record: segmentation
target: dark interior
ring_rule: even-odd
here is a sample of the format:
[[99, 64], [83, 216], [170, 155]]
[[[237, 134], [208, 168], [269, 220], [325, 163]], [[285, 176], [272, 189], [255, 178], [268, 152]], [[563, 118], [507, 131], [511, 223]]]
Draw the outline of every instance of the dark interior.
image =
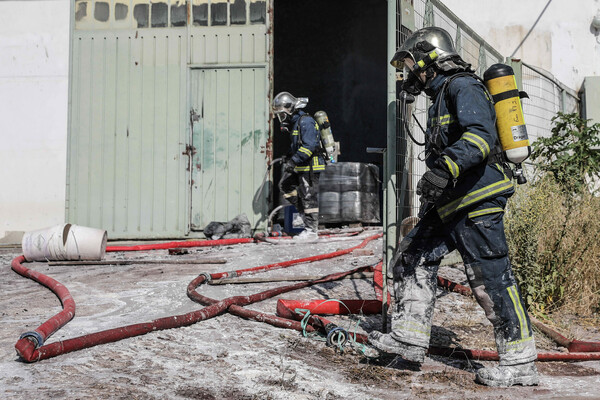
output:
[[[340, 142], [341, 152], [338, 161], [366, 162], [378, 165], [382, 169], [382, 155], [365, 153], [367, 147], [386, 147], [387, 35], [387, 2], [383, 0], [348, 1], [344, 0], [275, 0], [274, 5], [274, 95], [282, 91], [287, 91], [298, 97], [309, 97], [309, 102], [306, 111], [312, 114], [320, 110], [327, 111], [335, 140]], [[289, 136], [280, 133], [276, 119], [274, 138], [275, 157], [286, 154], [289, 146]]]

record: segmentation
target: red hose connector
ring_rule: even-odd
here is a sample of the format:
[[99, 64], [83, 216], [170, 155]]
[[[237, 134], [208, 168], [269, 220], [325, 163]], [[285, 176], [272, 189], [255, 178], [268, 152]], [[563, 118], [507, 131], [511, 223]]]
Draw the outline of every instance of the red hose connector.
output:
[[45, 322], [33, 331], [22, 334], [15, 346], [18, 355], [27, 360], [35, 360], [36, 349], [43, 346], [44, 341], [50, 336], [71, 320], [75, 314], [75, 303], [68, 289], [57, 281], [45, 275], [25, 267], [21, 264], [26, 261], [24, 256], [19, 256], [12, 261], [11, 266], [14, 271], [23, 276], [33, 280], [45, 286], [57, 295], [63, 306], [63, 310]]

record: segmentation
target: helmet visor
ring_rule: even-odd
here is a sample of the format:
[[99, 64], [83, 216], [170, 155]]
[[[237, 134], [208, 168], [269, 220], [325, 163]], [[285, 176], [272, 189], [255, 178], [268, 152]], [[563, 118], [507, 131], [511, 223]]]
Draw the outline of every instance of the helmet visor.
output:
[[290, 114], [293, 112], [297, 99], [288, 92], [280, 92], [273, 100], [272, 108], [274, 113], [278, 113], [283, 112]]
[[[405, 59], [413, 60], [415, 59], [414, 58], [410, 52], [406, 50], [400, 49], [395, 54], [390, 62], [390, 64], [400, 71], [404, 70]], [[414, 65], [414, 60], [413, 62]]]

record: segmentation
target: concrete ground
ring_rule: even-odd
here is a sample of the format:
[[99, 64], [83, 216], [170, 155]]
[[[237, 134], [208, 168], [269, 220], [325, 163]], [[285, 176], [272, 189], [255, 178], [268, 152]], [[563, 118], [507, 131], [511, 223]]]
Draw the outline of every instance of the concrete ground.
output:
[[[542, 379], [539, 386], [502, 389], [484, 387], [474, 383], [474, 370], [494, 362], [462, 361], [436, 356], [428, 357], [419, 371], [392, 357], [366, 358], [358, 347], [341, 352], [325, 345], [321, 338], [226, 314], [185, 327], [159, 331], [62, 355], [30, 364], [19, 360], [13, 348], [20, 334], [33, 329], [61, 310], [60, 300], [46, 288], [13, 272], [10, 267], [11, 260], [22, 252], [19, 248], [4, 246], [0, 251], [0, 399], [383, 399], [435, 398], [446, 399], [528, 398], [545, 399], [600, 399], [600, 361], [573, 363], [537, 362]], [[247, 244], [207, 248], [189, 249], [189, 254], [171, 255], [165, 250], [106, 254], [106, 260], [135, 260], [131, 265], [49, 265], [45, 263], [29, 263], [25, 265], [55, 279], [68, 288], [77, 306], [76, 317], [48, 339], [50, 343], [108, 329], [202, 309], [201, 305], [190, 300], [186, 294], [187, 284], [201, 272], [210, 273], [235, 270], [336, 251], [357, 245], [362, 239], [321, 241], [313, 244]], [[473, 299], [439, 289], [432, 339], [437, 344], [494, 350], [491, 326]], [[372, 279], [364, 278], [326, 283], [284, 294], [246, 307], [268, 313], [275, 313], [276, 299], [375, 299]], [[383, 248], [380, 238], [366, 246], [374, 253], [364, 252], [257, 274], [248, 277], [289, 277], [307, 275], [325, 275], [377, 262]], [[284, 282], [201, 286], [199, 292], [216, 299], [249, 294], [289, 284]], [[330, 317], [345, 329], [362, 333], [381, 328], [381, 317], [377, 315]], [[583, 340], [600, 340], [597, 326], [578, 326], [574, 320], [567, 333]], [[460, 264], [441, 268], [440, 275], [464, 283], [465, 279]], [[172, 264], [178, 260], [196, 260], [207, 257], [226, 259], [226, 264]], [[550, 340], [539, 333], [536, 338], [541, 352], [559, 350]]]

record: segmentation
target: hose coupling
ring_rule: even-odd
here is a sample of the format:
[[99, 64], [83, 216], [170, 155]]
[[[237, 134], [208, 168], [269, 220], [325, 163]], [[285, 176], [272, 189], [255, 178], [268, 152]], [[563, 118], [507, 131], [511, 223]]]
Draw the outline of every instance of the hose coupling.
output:
[[347, 343], [349, 336], [347, 330], [333, 324], [328, 324], [325, 328], [327, 332], [326, 344], [333, 347], [333, 346], [341, 348]]
[[208, 283], [212, 281], [212, 277], [210, 273], [206, 272], [203, 272], [198, 275], [199, 276], [203, 276], [205, 278], [205, 282]]
[[42, 346], [44, 342], [43, 338], [38, 332], [34, 331], [29, 331], [31, 332], [26, 332], [20, 335], [20, 339], [28, 338], [34, 342], [35, 346], [36, 349]]

